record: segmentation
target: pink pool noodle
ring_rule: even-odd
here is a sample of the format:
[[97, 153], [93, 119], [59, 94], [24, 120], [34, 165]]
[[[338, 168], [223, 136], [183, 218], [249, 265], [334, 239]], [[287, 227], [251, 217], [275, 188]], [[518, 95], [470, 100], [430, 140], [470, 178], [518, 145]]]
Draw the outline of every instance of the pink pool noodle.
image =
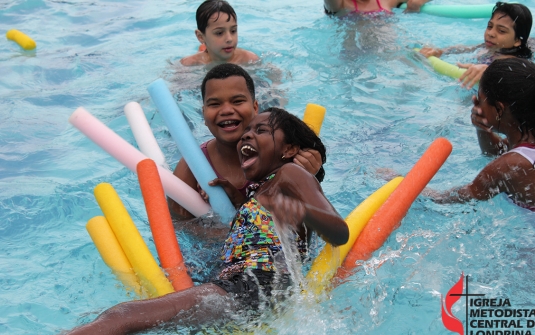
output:
[[[136, 169], [138, 162], [148, 158], [105, 125], [82, 107], [80, 107], [69, 117], [69, 122], [95, 143], [130, 170], [136, 173]], [[167, 195], [195, 216], [201, 216], [209, 212], [210, 207], [201, 197], [198, 192], [193, 189], [169, 171], [162, 167], [158, 167], [158, 171], [166, 194]]]

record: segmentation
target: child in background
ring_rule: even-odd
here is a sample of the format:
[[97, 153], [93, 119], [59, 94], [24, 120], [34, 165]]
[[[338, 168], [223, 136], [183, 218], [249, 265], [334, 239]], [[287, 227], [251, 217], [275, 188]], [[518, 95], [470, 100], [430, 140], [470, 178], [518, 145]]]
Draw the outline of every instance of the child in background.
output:
[[[93, 322], [75, 329], [69, 334], [125, 334], [146, 329], [169, 322], [197, 324], [212, 320], [223, 320], [235, 315], [247, 315], [247, 311], [258, 309], [262, 297], [277, 299], [271, 295], [291, 285], [291, 278], [283, 258], [296, 259], [283, 254], [288, 250], [286, 244], [283, 252], [280, 236], [292, 234], [291, 249], [305, 252], [310, 232], [314, 230], [328, 242], [336, 246], [346, 243], [349, 236], [349, 228], [325, 197], [317, 180], [300, 166], [292, 163], [292, 159], [301, 149], [316, 148], [325, 160], [325, 148], [319, 139], [309, 127], [296, 117], [281, 109], [273, 108], [256, 116], [246, 128], [237, 146], [240, 162], [247, 179], [256, 181], [249, 190], [248, 200], [242, 204], [234, 219], [221, 253], [222, 269], [217, 280], [179, 292], [174, 292], [159, 298], [121, 303], [104, 312]], [[224, 180], [216, 179], [214, 183], [223, 185], [230, 195], [240, 193]]]
[[[206, 125], [215, 138], [202, 144], [201, 148], [219, 178], [225, 179], [244, 194], [246, 188], [250, 183], [245, 177], [241, 169], [236, 146], [249, 122], [258, 114], [258, 104], [255, 98], [255, 89], [253, 81], [247, 72], [238, 65], [227, 63], [215, 66], [207, 73], [201, 85], [201, 93], [203, 100], [203, 115]], [[325, 162], [314, 148], [300, 150], [294, 157], [293, 162], [303, 167], [312, 174], [315, 174], [319, 181], [323, 181], [324, 171], [321, 165]], [[198, 189], [198, 183], [184, 159], [181, 159], [174, 170], [174, 174], [194, 189]], [[193, 217], [189, 212], [169, 198], [170, 208], [175, 217], [181, 219], [188, 219]]]
[[480, 80], [483, 73], [490, 63], [496, 59], [515, 57], [528, 59], [532, 57], [532, 52], [527, 44], [532, 25], [532, 17], [531, 13], [527, 7], [521, 4], [497, 2], [484, 34], [484, 43], [474, 47], [467, 47], [459, 46], [442, 49], [430, 48], [421, 48], [420, 53], [427, 57], [434, 56], [439, 57], [445, 53], [459, 53], [472, 52], [479, 48], [484, 48], [484, 54], [479, 56], [477, 60], [479, 64], [466, 64], [458, 63], [458, 66], [467, 70], [459, 79], [463, 87], [470, 89]]
[[[529, 61], [517, 58], [506, 58], [492, 62], [482, 76], [479, 86], [478, 97], [474, 97], [474, 106], [472, 110], [472, 122], [476, 128], [480, 147], [484, 153], [495, 155], [501, 155], [486, 166], [470, 184], [441, 193], [429, 190], [424, 191], [426, 195], [432, 197], [434, 201], [441, 203], [464, 202], [471, 199], [486, 200], [491, 198], [500, 193], [506, 193], [517, 205], [535, 211], [535, 114], [533, 109], [535, 105], [535, 65]], [[495, 133], [504, 134], [507, 138], [503, 139]]]
[[227, 62], [238, 64], [251, 63], [259, 60], [258, 56], [252, 52], [243, 49], [237, 48], [238, 40], [238, 33], [237, 16], [234, 10], [226, 1], [220, 0], [205, 0], [198, 8], [196, 13], [197, 29], [195, 34], [200, 43], [205, 46], [204, 50], [190, 56], [185, 57], [180, 61], [182, 65], [187, 66], [202, 65], [214, 62], [216, 63]]
[[342, 16], [352, 12], [366, 14], [391, 13], [393, 8], [397, 7], [404, 3], [407, 3], [407, 12], [418, 12], [423, 4], [424, 4], [430, 0], [324, 0], [324, 6], [326, 14]]

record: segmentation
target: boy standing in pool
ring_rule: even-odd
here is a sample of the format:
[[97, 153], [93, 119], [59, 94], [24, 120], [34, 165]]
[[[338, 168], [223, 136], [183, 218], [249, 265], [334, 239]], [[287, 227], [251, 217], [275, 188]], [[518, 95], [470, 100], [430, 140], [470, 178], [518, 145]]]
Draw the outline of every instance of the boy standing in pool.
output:
[[[225, 63], [216, 66], [207, 73], [201, 85], [201, 93], [203, 100], [203, 115], [206, 125], [215, 138], [202, 144], [201, 148], [218, 177], [226, 180], [243, 194], [250, 183], [245, 177], [241, 168], [236, 147], [245, 129], [253, 118], [258, 114], [258, 103], [255, 98], [255, 87], [252, 79], [244, 69], [237, 65], [229, 63]], [[293, 162], [304, 168], [310, 173], [316, 175], [318, 180], [322, 180], [324, 173], [322, 165], [323, 161], [317, 150], [309, 149], [299, 151], [297, 155], [293, 158]], [[198, 188], [198, 183], [184, 159], [181, 159], [174, 170], [174, 174], [194, 189]], [[172, 213], [182, 219], [188, 219], [194, 217], [177, 203], [170, 199], [170, 208]]]
[[243, 49], [237, 48], [238, 40], [238, 33], [237, 16], [233, 8], [225, 0], [205, 0], [198, 8], [196, 14], [197, 28], [195, 34], [200, 43], [204, 46], [204, 50], [192, 55], [185, 57], [180, 61], [182, 65], [186, 66], [203, 65], [214, 62], [219, 63], [227, 62], [237, 64], [244, 64], [258, 61], [259, 57], [252, 52]]

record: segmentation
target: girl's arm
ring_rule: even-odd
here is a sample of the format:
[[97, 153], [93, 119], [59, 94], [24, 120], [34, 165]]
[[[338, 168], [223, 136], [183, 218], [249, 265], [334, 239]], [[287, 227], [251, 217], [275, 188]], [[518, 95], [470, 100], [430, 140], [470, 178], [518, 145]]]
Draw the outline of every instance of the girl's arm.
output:
[[307, 227], [314, 230], [326, 241], [334, 245], [341, 245], [347, 242], [349, 235], [349, 231], [347, 225], [327, 199], [326, 199], [318, 182], [312, 175], [302, 168], [294, 164], [285, 164], [280, 168], [272, 182], [273, 183], [269, 189], [258, 196], [257, 200], [271, 212], [277, 218], [279, 223], [289, 224], [298, 229], [303, 226], [300, 224], [304, 221]]
[[482, 47], [482, 44], [474, 46], [468, 46], [460, 45], [448, 47], [440, 49], [440, 48], [425, 47], [421, 48], [419, 52], [426, 57], [434, 56], [440, 58], [444, 54], [456, 54], [467, 53], [472, 52]]
[[404, 11], [409, 12], [419, 12], [421, 7], [426, 3], [430, 1], [431, 0], [402, 0], [397, 2], [396, 6], [402, 3], [406, 3], [407, 5], [407, 9]]
[[438, 203], [464, 203], [472, 199], [481, 200], [487, 200], [502, 192], [511, 193], [512, 189], [511, 185], [515, 183], [515, 178], [521, 178], [523, 177], [514, 171], [522, 169], [517, 169], [523, 158], [518, 155], [512, 155], [506, 154], [499, 157], [487, 165], [475, 178], [472, 182], [464, 186], [443, 192], [439, 192], [427, 189], [422, 193], [432, 198], [432, 200]]
[[343, 9], [344, 9], [344, 0], [324, 0], [324, 6], [326, 10], [332, 13], [335, 13]]
[[[183, 313], [188, 323], [198, 324], [209, 319], [217, 319], [223, 316], [220, 311], [224, 309], [226, 303], [230, 302], [226, 291], [213, 284], [203, 284], [183, 291], [171, 293], [161, 297], [150, 299], [130, 301], [113, 306], [98, 316], [93, 322], [74, 329], [66, 334], [71, 335], [78, 335], [107, 334], [114, 335], [131, 333], [155, 327], [170, 321], [181, 322], [175, 318]], [[219, 308], [214, 306], [214, 299], [206, 299], [204, 298], [222, 296], [218, 302], [222, 304]]]

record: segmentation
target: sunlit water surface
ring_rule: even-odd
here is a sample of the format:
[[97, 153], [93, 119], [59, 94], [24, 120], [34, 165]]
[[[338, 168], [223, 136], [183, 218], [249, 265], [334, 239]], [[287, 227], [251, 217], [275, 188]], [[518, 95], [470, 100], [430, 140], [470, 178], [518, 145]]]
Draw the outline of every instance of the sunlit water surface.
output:
[[[0, 32], [18, 28], [34, 38], [38, 44], [36, 52], [23, 52], [14, 42], [0, 41], [0, 333], [12, 334], [53, 334], [89, 321], [106, 308], [133, 299], [104, 264], [84, 228], [88, 219], [101, 213], [91, 191], [99, 182], [109, 182], [116, 188], [154, 255], [155, 251], [136, 177], [67, 123], [68, 116], [79, 106], [83, 106], [129, 142], [135, 144], [122, 108], [128, 101], [140, 101], [169, 163], [174, 167], [180, 156], [145, 88], [160, 76], [167, 80], [200, 143], [211, 137], [202, 120], [199, 85], [206, 68], [182, 69], [175, 62], [196, 51], [194, 12], [201, 1], [0, 1]], [[385, 182], [375, 169], [388, 167], [405, 174], [435, 138], [442, 136], [452, 141], [454, 151], [429, 186], [443, 190], [469, 182], [491, 159], [481, 155], [469, 117], [471, 92], [460, 87], [455, 81], [435, 74], [411, 49], [423, 45], [480, 44], [487, 19], [459, 20], [422, 15], [405, 15], [398, 11], [394, 17], [369, 20], [350, 18], [341, 20], [324, 15], [321, 1], [256, 1], [236, 0], [231, 2], [239, 16], [240, 46], [261, 55], [262, 64], [248, 68], [255, 78], [262, 107], [282, 104], [301, 118], [307, 102], [323, 104], [328, 110], [321, 134], [328, 149], [327, 176], [322, 185], [327, 196], [342, 216], [346, 216], [353, 208]], [[286, 303], [289, 307], [275, 315], [266, 313], [264, 327], [237, 321], [240, 328], [260, 334], [272, 331], [282, 334], [360, 333], [365, 334], [449, 334], [441, 322], [440, 299], [458, 279], [462, 271], [470, 277], [470, 290], [492, 297], [509, 297], [514, 307], [534, 308], [535, 304], [532, 251], [535, 245], [534, 214], [513, 205], [504, 195], [490, 201], [460, 205], [438, 205], [423, 197], [418, 198], [397, 230], [359, 271], [317, 303], [297, 295]], [[187, 234], [176, 233], [193, 273], [200, 278], [206, 261], [215, 259], [214, 248]], [[173, 327], [146, 333], [188, 333], [188, 327]], [[464, 301], [454, 305], [453, 313], [464, 321]], [[446, 59], [470, 61], [470, 54]], [[464, 3], [460, 0], [434, 0], [438, 3]], [[535, 0], [518, 1], [535, 9]], [[205, 333], [219, 333], [217, 327]], [[481, 4], [489, 1], [471, 0]]]

